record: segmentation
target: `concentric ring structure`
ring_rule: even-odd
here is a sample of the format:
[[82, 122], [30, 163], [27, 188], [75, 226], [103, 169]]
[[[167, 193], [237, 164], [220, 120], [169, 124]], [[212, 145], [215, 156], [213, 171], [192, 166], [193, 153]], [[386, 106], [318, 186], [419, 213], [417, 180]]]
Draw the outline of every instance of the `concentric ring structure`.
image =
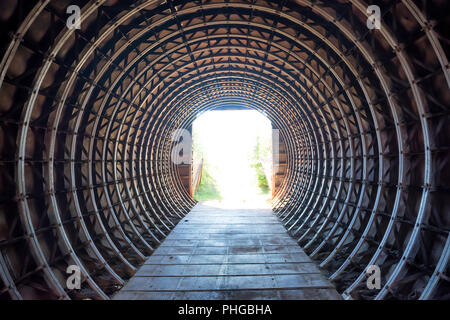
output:
[[[450, 212], [449, 183], [450, 135], [449, 2], [444, 0], [350, 1], [265, 0], [193, 1], [157, 0], [37, 1], [2, 0], [0, 7], [2, 46], [0, 68], [0, 293], [1, 299], [107, 299], [123, 285], [195, 203], [182, 186], [174, 164], [169, 160], [175, 129], [188, 128], [198, 114], [221, 106], [236, 105], [261, 111], [271, 120], [285, 141], [288, 156], [286, 177], [273, 201], [274, 211], [295, 239], [321, 267], [346, 299], [449, 299]], [[366, 285], [366, 270], [371, 264], [381, 267], [382, 289], [370, 291]], [[82, 277], [82, 290], [68, 290], [66, 284], [67, 266], [79, 265]], [[75, 4], [81, 8], [80, 29], [66, 27], [68, 6]], [[378, 5], [381, 13], [381, 29], [368, 29], [368, 5]]]

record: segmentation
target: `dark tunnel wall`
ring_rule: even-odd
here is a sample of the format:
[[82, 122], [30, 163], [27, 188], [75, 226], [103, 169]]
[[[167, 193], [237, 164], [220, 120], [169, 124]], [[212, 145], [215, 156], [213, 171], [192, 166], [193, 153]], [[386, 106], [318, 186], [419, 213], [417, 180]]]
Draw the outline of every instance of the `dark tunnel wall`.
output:
[[[273, 201], [273, 209], [305, 251], [318, 262], [345, 298], [361, 299], [450, 299], [449, 242], [449, 127], [450, 76], [447, 55], [449, 44], [449, 1], [371, 1], [382, 9], [381, 30], [367, 29], [367, 3], [356, 1], [218, 1], [117, 1], [29, 1], [7, 0], [0, 2], [1, 37], [0, 96], [0, 299], [109, 299], [137, 269], [195, 203], [182, 187], [170, 158], [173, 130], [188, 127], [198, 113], [232, 103], [264, 112], [280, 131], [287, 147], [288, 163], [285, 179]], [[379, 291], [365, 288], [365, 269], [374, 263], [381, 267], [383, 287]], [[69, 290], [66, 286], [66, 267], [76, 264], [82, 269], [82, 290]], [[81, 29], [66, 28], [66, 8], [73, 3], [81, 7]]]

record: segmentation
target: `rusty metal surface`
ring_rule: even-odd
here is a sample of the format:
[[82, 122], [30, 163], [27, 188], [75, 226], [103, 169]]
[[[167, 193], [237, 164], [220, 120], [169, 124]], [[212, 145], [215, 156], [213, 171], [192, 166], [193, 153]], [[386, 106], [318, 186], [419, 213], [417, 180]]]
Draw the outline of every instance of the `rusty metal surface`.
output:
[[[381, 30], [368, 30], [366, 4], [361, 1], [243, 1], [185, 1], [123, 0], [77, 1], [81, 9], [81, 29], [67, 29], [66, 0], [28, 1], [4, 0], [1, 5], [0, 126], [0, 297], [7, 299], [107, 299], [123, 285], [195, 204], [180, 182], [176, 167], [169, 161], [172, 131], [188, 127], [199, 113], [215, 108], [237, 106], [260, 110], [279, 128], [287, 151], [286, 173], [272, 206], [286, 228], [311, 257], [319, 263], [345, 298], [368, 299], [449, 299], [450, 212], [449, 189], [449, 129], [450, 73], [447, 55], [449, 39], [448, 3], [444, 1], [372, 1], [382, 9]], [[383, 288], [377, 292], [365, 288], [365, 269], [374, 263], [381, 267]], [[83, 274], [82, 290], [67, 290], [65, 282], [67, 265], [79, 265]]]

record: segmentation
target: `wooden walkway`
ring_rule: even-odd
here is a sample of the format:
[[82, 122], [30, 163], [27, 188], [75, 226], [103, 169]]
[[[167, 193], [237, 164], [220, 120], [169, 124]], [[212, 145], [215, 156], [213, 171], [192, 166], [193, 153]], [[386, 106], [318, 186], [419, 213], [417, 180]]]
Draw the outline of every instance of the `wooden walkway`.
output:
[[326, 278], [322, 275], [317, 267], [289, 235], [270, 209], [224, 209], [213, 207], [200, 203], [179, 223], [154, 253], [120, 291], [115, 295], [114, 299], [281, 299], [340, 299], [341, 297]]

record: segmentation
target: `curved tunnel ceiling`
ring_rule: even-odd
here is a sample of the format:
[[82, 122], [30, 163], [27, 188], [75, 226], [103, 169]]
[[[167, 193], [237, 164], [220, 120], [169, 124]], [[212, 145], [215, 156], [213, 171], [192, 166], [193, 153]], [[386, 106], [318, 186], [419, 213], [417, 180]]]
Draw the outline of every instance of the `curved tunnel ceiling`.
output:
[[[362, 1], [152, 1], [81, 1], [81, 29], [66, 28], [68, 1], [5, 1], [1, 3], [3, 58], [0, 65], [0, 146], [1, 150], [0, 217], [0, 298], [107, 299], [121, 287], [195, 203], [182, 187], [173, 164], [169, 160], [173, 130], [188, 127], [200, 112], [232, 104], [264, 112], [284, 138], [288, 154], [288, 167], [285, 179], [273, 202], [274, 211], [306, 252], [318, 262], [343, 296], [359, 299], [450, 299], [449, 272], [449, 132], [450, 73], [446, 54], [449, 44], [448, 1], [372, 1], [382, 9], [381, 30], [369, 30], [366, 26], [368, 4]], [[368, 291], [365, 285], [365, 269], [374, 263], [381, 267], [384, 285], [380, 291]], [[83, 277], [82, 291], [68, 290], [65, 285], [67, 265], [80, 265]]]

